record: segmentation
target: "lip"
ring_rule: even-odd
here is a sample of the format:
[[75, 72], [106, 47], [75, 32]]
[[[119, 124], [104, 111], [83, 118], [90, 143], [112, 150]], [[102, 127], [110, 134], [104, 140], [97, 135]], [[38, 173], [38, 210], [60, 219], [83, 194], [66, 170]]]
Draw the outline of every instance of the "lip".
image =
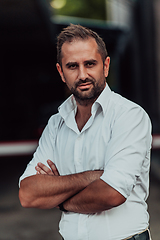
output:
[[91, 88], [89, 87], [93, 84], [89, 82], [86, 83], [80, 84], [78, 87], [78, 88], [83, 89]]

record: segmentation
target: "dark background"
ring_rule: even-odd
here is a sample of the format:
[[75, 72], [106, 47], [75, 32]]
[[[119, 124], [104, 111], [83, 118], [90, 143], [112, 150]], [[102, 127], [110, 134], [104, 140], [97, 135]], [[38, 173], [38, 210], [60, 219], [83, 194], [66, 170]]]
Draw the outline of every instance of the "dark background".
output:
[[[160, 134], [159, 114], [157, 64], [155, 26], [155, 18], [153, 8], [153, 1], [149, 0], [141, 0], [133, 1], [132, 16], [132, 24], [130, 29], [121, 28], [109, 23], [91, 21], [89, 18], [95, 17], [100, 20], [104, 20], [105, 16], [104, 7], [104, 0], [76, 0], [76, 6], [73, 6], [72, 1], [68, 1], [66, 6], [63, 10], [65, 15], [75, 16], [88, 18], [88, 20], [84, 19], [59, 18], [59, 21], [53, 18], [56, 13], [51, 9], [48, 0], [0, 0], [0, 84], [0, 143], [33, 140], [38, 140], [44, 127], [50, 116], [56, 112], [59, 105], [68, 95], [65, 85], [62, 82], [56, 69], [56, 37], [63, 27], [67, 26], [70, 22], [77, 23], [87, 26], [98, 32], [105, 42], [111, 59], [111, 66], [109, 76], [107, 81], [112, 89], [117, 92], [139, 104], [147, 111], [151, 119], [153, 126], [153, 134]], [[0, 155], [1, 166], [0, 181], [0, 240], [47, 239], [52, 239], [59, 240], [60, 238], [57, 233], [60, 214], [57, 210], [46, 211], [34, 209], [23, 209], [20, 205], [18, 198], [18, 180], [32, 156], [12, 156], [6, 157]], [[160, 172], [159, 149], [154, 149], [152, 153], [151, 172], [151, 181], [150, 196], [148, 201], [151, 218], [151, 230], [153, 234], [153, 240], [159, 240], [159, 227], [160, 203], [159, 180]], [[62, 15], [62, 9], [58, 13]], [[70, 14], [71, 9], [74, 14]], [[96, 8], [96, 15], [94, 12]]]
[[143, 1], [137, 1], [132, 10], [133, 16], [133, 21], [130, 31], [110, 24], [105, 24], [89, 21], [63, 19], [57, 22], [50, 18], [55, 15], [50, 9], [48, 1], [42, 0], [11, 0], [0, 0], [0, 42], [1, 76], [0, 99], [0, 141], [8, 141], [34, 139], [38, 139], [50, 116], [57, 111], [58, 105], [68, 96], [65, 86], [60, 79], [56, 67], [56, 37], [63, 27], [67, 26], [70, 22], [75, 23], [79, 23], [89, 27], [98, 32], [105, 42], [111, 59], [111, 66], [109, 76], [107, 80], [111, 88], [129, 99], [134, 101], [141, 105], [149, 114], [152, 120], [154, 133], [159, 133], [158, 95], [155, 45], [154, 20], [151, 1], [147, 0]]

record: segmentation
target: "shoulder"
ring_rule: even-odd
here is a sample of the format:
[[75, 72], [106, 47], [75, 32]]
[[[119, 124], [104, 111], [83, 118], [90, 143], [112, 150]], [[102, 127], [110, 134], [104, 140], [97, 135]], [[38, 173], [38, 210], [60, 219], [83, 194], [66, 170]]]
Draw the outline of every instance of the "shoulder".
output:
[[119, 132], [124, 131], [126, 131], [132, 129], [140, 129], [137, 131], [141, 131], [142, 127], [143, 128], [147, 129], [145, 130], [151, 132], [152, 126], [151, 127], [151, 122], [149, 117], [145, 110], [140, 106], [137, 104], [125, 98], [120, 95], [113, 92], [111, 96], [108, 108], [108, 110], [106, 113], [106, 118], [111, 120], [110, 121], [110, 126], [112, 130], [115, 129]]
[[54, 134], [57, 130], [62, 122], [63, 120], [63, 119], [59, 113], [53, 115], [49, 118], [48, 123], [45, 129], [49, 134]]
[[110, 104], [110, 108], [114, 110], [113, 111], [115, 114], [120, 116], [124, 114], [124, 115], [127, 114], [127, 115], [132, 113], [134, 115], [141, 114], [149, 118], [148, 114], [146, 112], [141, 106], [136, 103], [135, 103], [116, 93], [112, 92]]
[[53, 126], [53, 125], [57, 125], [58, 123], [62, 118], [60, 114], [58, 113], [55, 114], [50, 117], [48, 121], [48, 125]]

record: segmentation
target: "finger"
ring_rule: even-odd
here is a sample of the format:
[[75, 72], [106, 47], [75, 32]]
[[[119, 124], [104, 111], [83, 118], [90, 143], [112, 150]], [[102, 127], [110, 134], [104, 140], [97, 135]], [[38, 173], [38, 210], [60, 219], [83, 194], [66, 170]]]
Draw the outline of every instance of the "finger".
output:
[[59, 176], [60, 175], [57, 168], [56, 169], [56, 165], [50, 160], [47, 160], [47, 162], [49, 166], [54, 174], [54, 175]]
[[42, 163], [38, 163], [38, 165], [37, 166], [42, 170], [40, 171], [41, 173], [44, 172], [49, 175], [54, 175], [54, 174], [51, 169]]
[[37, 166], [35, 168], [37, 172], [36, 174], [47, 174], [44, 170]]
[[51, 168], [53, 173], [54, 173], [55, 176], [59, 176], [60, 175], [56, 166], [51, 160], [48, 160], [47, 162], [50, 167]]

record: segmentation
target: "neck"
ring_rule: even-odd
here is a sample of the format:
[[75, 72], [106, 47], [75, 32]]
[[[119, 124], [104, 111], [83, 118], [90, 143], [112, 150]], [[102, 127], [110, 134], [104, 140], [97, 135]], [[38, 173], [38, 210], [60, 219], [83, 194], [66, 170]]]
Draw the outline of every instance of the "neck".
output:
[[75, 118], [77, 125], [80, 131], [81, 131], [84, 126], [91, 116], [91, 110], [92, 104], [89, 104], [85, 106], [86, 105], [80, 105], [78, 102], [77, 105], [77, 112]]

